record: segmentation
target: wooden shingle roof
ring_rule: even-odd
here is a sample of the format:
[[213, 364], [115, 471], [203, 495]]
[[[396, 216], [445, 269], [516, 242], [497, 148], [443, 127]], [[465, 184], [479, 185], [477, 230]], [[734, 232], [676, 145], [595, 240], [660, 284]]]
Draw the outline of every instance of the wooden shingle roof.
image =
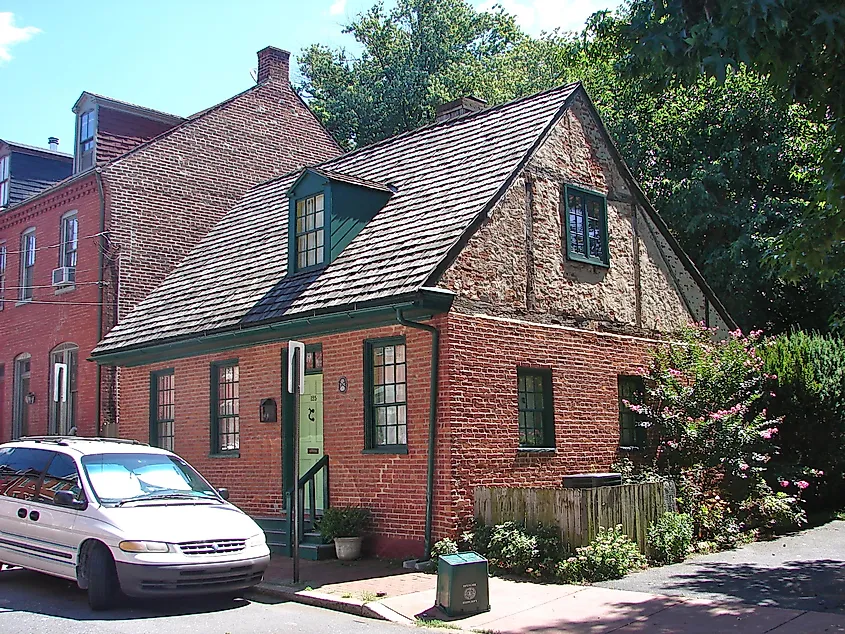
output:
[[288, 190], [302, 171], [269, 181], [248, 192], [178, 267], [105, 338], [94, 351], [95, 356], [306, 315], [338, 310], [419, 291], [430, 283], [441, 265], [456, 254], [467, 231], [500, 197], [562, 114], [579, 84], [570, 84], [496, 107], [425, 127], [378, 143], [315, 166], [333, 178], [388, 186], [396, 193], [328, 267], [287, 277]]

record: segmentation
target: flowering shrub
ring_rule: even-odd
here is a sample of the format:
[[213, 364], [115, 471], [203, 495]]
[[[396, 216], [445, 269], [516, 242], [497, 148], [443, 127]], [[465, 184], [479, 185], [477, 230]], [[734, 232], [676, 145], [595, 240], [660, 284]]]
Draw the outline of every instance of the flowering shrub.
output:
[[[657, 442], [651, 457], [651, 468], [679, 482], [679, 505], [691, 516], [697, 538], [726, 546], [735, 544], [740, 531], [779, 524], [789, 513], [784, 514], [782, 506], [789, 506], [796, 523], [804, 520], [795, 494], [779, 498], [776, 502], [764, 499], [775, 495], [766, 483], [768, 464], [777, 450], [776, 444], [781, 420], [768, 415], [764, 402], [771, 397], [763, 360], [756, 352], [762, 333], [757, 331], [745, 336], [737, 330], [724, 340], [713, 343], [711, 330], [690, 325], [683, 329], [673, 342], [655, 349], [647, 367], [642, 369], [646, 394], [628, 406], [640, 416], [640, 424], [651, 429], [649, 435]], [[768, 517], [767, 512], [774, 512], [776, 517]]]
[[557, 567], [557, 578], [564, 583], [582, 582], [596, 582], [621, 578], [631, 571], [646, 567], [645, 557], [640, 553], [636, 544], [632, 542], [622, 530], [622, 526], [618, 525], [612, 529], [600, 528], [598, 534], [588, 546], [577, 548], [575, 555], [559, 563]]
[[689, 515], [681, 513], [673, 513], [667, 512], [649, 527], [647, 536], [649, 556], [654, 563], [663, 564], [678, 563], [683, 561], [689, 553], [693, 538], [693, 523]]

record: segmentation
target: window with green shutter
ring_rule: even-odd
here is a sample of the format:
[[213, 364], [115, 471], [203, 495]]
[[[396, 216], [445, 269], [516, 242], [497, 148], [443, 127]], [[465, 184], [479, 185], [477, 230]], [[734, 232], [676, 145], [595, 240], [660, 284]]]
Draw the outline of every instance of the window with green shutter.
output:
[[211, 421], [211, 453], [215, 455], [237, 455], [239, 451], [239, 438], [240, 434], [239, 415], [239, 366], [237, 360], [211, 363], [210, 389]]
[[620, 444], [621, 448], [641, 449], [646, 447], [647, 439], [646, 429], [638, 423], [639, 415], [630, 409], [626, 403], [637, 402], [644, 391], [643, 377], [619, 375], [618, 382], [620, 429]]
[[606, 198], [599, 194], [567, 185], [564, 192], [565, 206], [565, 216], [564, 220], [567, 257], [572, 260], [603, 266], [609, 266], [609, 255]]
[[552, 376], [550, 370], [542, 369], [518, 368], [517, 374], [518, 390], [518, 416], [519, 448], [524, 449], [554, 448], [555, 444], [554, 431], [554, 410], [552, 394]]

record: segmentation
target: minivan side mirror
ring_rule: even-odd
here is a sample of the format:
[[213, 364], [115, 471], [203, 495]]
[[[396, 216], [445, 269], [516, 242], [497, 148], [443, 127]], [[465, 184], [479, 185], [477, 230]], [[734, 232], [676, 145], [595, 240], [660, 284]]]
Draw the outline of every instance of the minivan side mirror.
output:
[[68, 491], [58, 491], [54, 497], [54, 504], [57, 506], [79, 510], [86, 508], [86, 503], [81, 500], [77, 500], [72, 492]]
[[229, 498], [229, 492], [228, 488], [222, 487], [217, 489], [217, 492], [220, 497], [224, 500], [228, 500]]

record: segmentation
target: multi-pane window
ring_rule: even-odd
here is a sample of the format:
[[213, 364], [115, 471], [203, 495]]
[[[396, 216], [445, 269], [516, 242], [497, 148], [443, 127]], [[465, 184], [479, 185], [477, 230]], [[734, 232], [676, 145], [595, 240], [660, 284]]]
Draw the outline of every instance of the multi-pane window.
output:
[[366, 411], [366, 446], [371, 449], [407, 446], [407, 405], [406, 348], [404, 338], [393, 339], [367, 342], [365, 354], [365, 371], [367, 396]]
[[554, 448], [554, 412], [552, 395], [551, 372], [546, 370], [519, 368], [517, 372], [518, 392], [518, 420], [519, 442], [520, 448]]
[[6, 284], [7, 249], [5, 244], [0, 244], [0, 310], [3, 310], [5, 304], [6, 296], [5, 292]]
[[0, 158], [0, 207], [4, 207], [9, 204], [10, 194], [10, 156], [6, 156]]
[[320, 194], [302, 199], [296, 201], [296, 221], [295, 232], [296, 266], [300, 270], [324, 263], [325, 248], [324, 221], [325, 216], [324, 209], [324, 194]]
[[78, 220], [77, 216], [74, 212], [63, 217], [61, 223], [59, 266], [64, 267], [76, 267], [77, 263], [78, 233]]
[[95, 111], [91, 110], [81, 114], [79, 118], [79, 169], [84, 170], [93, 166], [94, 162], [96, 123]]
[[175, 410], [174, 387], [174, 369], [169, 369], [151, 373], [150, 428], [150, 444], [170, 451], [174, 451], [174, 432]]
[[51, 364], [50, 385], [50, 425], [51, 433], [61, 435], [70, 435], [76, 426], [77, 420], [77, 382], [78, 346], [72, 343], [67, 343], [59, 346], [52, 351], [50, 357]]
[[323, 369], [323, 361], [322, 344], [306, 345], [305, 358], [305, 369], [306, 373], [321, 373]]
[[620, 428], [620, 446], [630, 448], [642, 448], [646, 447], [647, 436], [646, 429], [638, 423], [639, 419], [638, 415], [627, 404], [637, 402], [640, 398], [644, 391], [644, 384], [642, 378], [638, 376], [618, 376], [618, 383]]
[[22, 236], [21, 242], [20, 265], [20, 279], [19, 300], [23, 301], [32, 299], [33, 293], [33, 280], [34, 268], [36, 257], [36, 245], [35, 228], [25, 232]]
[[238, 452], [239, 448], [239, 367], [236, 361], [212, 364], [211, 381], [212, 392], [211, 396], [212, 412], [212, 453]]
[[607, 231], [606, 202], [605, 197], [567, 186], [565, 194], [566, 202], [566, 226], [567, 254], [570, 259], [605, 265], [609, 264]]

